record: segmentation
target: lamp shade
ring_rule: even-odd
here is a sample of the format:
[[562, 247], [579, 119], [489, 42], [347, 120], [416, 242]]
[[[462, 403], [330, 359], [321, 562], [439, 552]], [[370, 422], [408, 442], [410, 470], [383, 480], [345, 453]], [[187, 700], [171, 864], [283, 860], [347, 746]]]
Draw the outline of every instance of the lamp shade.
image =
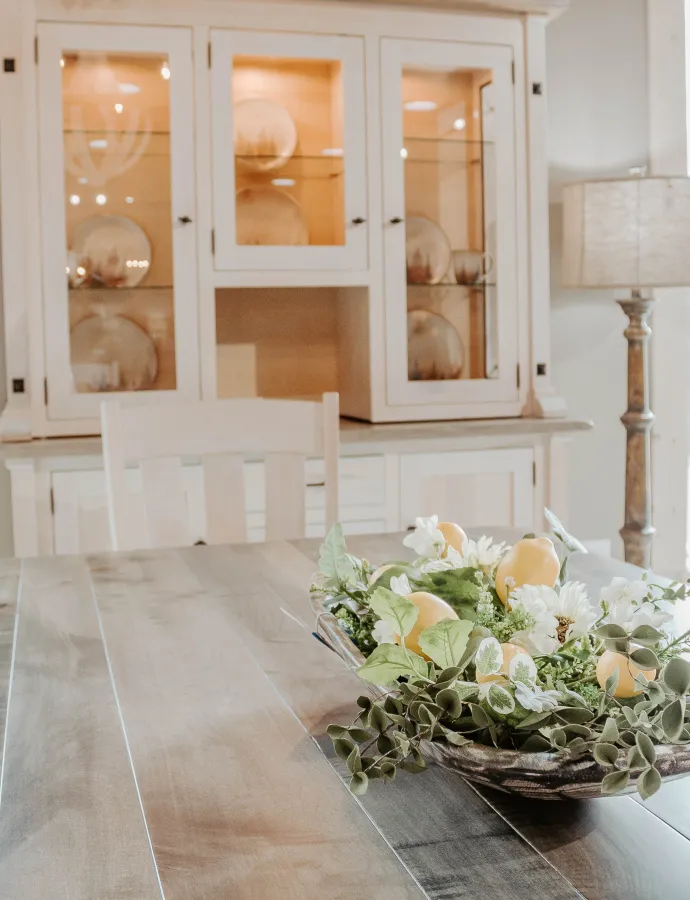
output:
[[593, 181], [569, 185], [563, 191], [564, 217], [562, 280], [565, 287], [600, 288], [628, 288], [690, 286], [690, 177], [635, 178]]

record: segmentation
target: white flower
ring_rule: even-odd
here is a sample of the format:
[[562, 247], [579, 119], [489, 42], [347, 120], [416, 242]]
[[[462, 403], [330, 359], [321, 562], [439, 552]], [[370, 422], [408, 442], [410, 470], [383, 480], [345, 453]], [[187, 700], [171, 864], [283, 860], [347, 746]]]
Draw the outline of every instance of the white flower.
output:
[[390, 580], [390, 590], [397, 595], [406, 597], [413, 592], [407, 575], [402, 573], [400, 576], [393, 576]]
[[528, 685], [522, 682], [515, 682], [515, 699], [524, 709], [536, 712], [544, 712], [558, 706], [560, 701], [560, 696], [559, 692], [551, 690], [544, 690], [536, 685]]
[[560, 587], [559, 591], [543, 585], [537, 586], [526, 585], [515, 590], [511, 596], [510, 603], [513, 610], [523, 611], [531, 616], [536, 622], [533, 626], [512, 636], [511, 641], [523, 647], [532, 653], [547, 655], [555, 653], [560, 645], [585, 635], [590, 629], [597, 619], [596, 611], [590, 602], [583, 584], [576, 582], [569, 582]]
[[392, 644], [396, 643], [393, 629], [389, 624], [382, 620], [377, 621], [372, 630], [372, 637], [379, 645], [384, 644]]
[[648, 599], [652, 588], [647, 582], [640, 580], [632, 582], [620, 577], [615, 577], [608, 586], [601, 590], [601, 604], [604, 611], [604, 603], [607, 610], [606, 622], [619, 625], [628, 631], [632, 631], [639, 626], [644, 624], [659, 628], [672, 620], [672, 615], [658, 608], [655, 602]]
[[455, 548], [448, 546], [446, 549], [446, 556], [439, 559], [430, 559], [421, 566], [422, 573], [430, 573], [454, 569], [461, 568], [465, 565], [460, 554]]
[[404, 538], [403, 544], [416, 552], [419, 557], [428, 557], [435, 558], [439, 557], [445, 548], [446, 542], [442, 532], [438, 528], [438, 515], [426, 518], [418, 516], [415, 520], [415, 530]]
[[493, 539], [487, 536], [482, 536], [477, 542], [469, 539], [463, 544], [462, 552], [460, 556], [460, 566], [465, 567], [480, 568], [487, 572], [494, 568], [508, 549], [506, 543], [494, 544]]

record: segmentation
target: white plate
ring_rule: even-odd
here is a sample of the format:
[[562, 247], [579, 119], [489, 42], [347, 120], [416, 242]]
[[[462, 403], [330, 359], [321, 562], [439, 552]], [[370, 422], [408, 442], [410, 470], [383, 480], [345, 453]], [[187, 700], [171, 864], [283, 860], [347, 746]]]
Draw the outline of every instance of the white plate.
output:
[[461, 377], [465, 356], [464, 345], [457, 331], [445, 317], [427, 310], [415, 310], [407, 313], [408, 347], [408, 377], [409, 381], [430, 380], [456, 380]]
[[268, 171], [276, 169], [285, 164], [293, 155], [297, 142], [297, 130], [294, 122], [285, 107], [273, 100], [260, 98], [252, 98], [235, 103], [233, 114], [234, 134], [234, 148], [236, 159], [241, 165], [256, 171]]
[[443, 229], [433, 221], [423, 216], [408, 216], [406, 220], [406, 262], [408, 283], [423, 284], [438, 284], [448, 273], [452, 256], [450, 243]]
[[92, 315], [78, 322], [71, 330], [71, 361], [75, 390], [80, 393], [147, 390], [153, 388], [158, 374], [158, 360], [154, 342], [146, 331], [133, 321], [122, 316], [106, 315]]
[[236, 243], [242, 246], [303, 246], [309, 244], [309, 233], [307, 223], [300, 206], [291, 196], [273, 188], [262, 187], [260, 188], [247, 188], [239, 192], [236, 197]]
[[75, 231], [68, 257], [68, 268], [72, 267], [74, 260], [84, 272], [78, 281], [71, 281], [74, 287], [77, 283], [92, 287], [134, 287], [140, 284], [148, 273], [151, 263], [151, 244], [146, 234], [138, 224], [125, 216], [93, 216], [80, 224]]

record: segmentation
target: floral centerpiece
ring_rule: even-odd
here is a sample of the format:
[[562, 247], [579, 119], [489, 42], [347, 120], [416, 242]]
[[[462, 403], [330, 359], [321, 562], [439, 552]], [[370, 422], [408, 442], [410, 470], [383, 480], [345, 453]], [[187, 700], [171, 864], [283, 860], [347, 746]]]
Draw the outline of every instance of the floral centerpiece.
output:
[[674, 637], [673, 606], [690, 592], [687, 584], [654, 585], [645, 572], [636, 582], [616, 577], [594, 600], [583, 583], [567, 580], [568, 554], [585, 549], [547, 509], [546, 514], [561, 552], [550, 538], [528, 535], [511, 547], [485, 536], [473, 542], [457, 524], [421, 517], [403, 543], [416, 554], [415, 562], [390, 562], [375, 566], [348, 553], [340, 526], [334, 526], [320, 550], [318, 579], [311, 587], [313, 602], [330, 643], [352, 662], [371, 691], [358, 699], [359, 713], [354, 723], [328, 726], [336, 754], [347, 761], [352, 792], [362, 794], [373, 779], [393, 780], [398, 769], [419, 773], [429, 757], [475, 780], [534, 796], [593, 796], [637, 789], [644, 799], [656, 792], [664, 778], [690, 773], [690, 719], [685, 700], [690, 687], [690, 664], [681, 656], [690, 649], [690, 631]]

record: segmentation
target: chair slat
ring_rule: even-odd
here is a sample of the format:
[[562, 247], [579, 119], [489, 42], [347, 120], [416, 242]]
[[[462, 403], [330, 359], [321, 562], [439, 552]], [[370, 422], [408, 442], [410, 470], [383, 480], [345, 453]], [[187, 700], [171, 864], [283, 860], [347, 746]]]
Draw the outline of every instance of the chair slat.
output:
[[204, 487], [208, 543], [224, 543], [243, 542], [247, 541], [244, 475], [244, 457], [234, 454], [210, 454], [203, 457]]
[[180, 458], [163, 458], [152, 460], [141, 460], [142, 485], [145, 501], [150, 542], [153, 547], [168, 547], [189, 545], [190, 535], [187, 502], [182, 480], [182, 464]]
[[304, 536], [306, 524], [305, 495], [305, 457], [298, 454], [271, 453], [266, 456], [265, 465], [266, 500], [266, 540], [295, 539]]

